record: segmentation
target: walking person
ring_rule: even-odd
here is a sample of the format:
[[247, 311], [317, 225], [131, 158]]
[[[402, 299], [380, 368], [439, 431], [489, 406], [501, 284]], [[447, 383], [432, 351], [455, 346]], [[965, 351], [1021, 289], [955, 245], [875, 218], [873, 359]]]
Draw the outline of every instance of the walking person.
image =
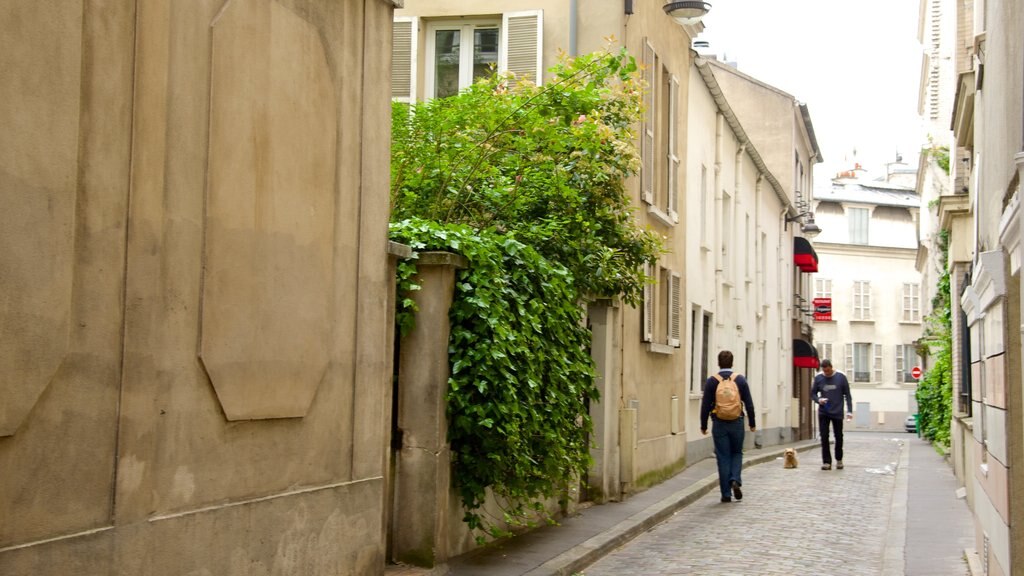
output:
[[744, 437], [744, 406], [751, 433], [756, 430], [754, 406], [748, 383], [744, 376], [733, 371], [733, 354], [727, 350], [722, 350], [718, 356], [719, 372], [707, 379], [703, 391], [700, 416], [701, 434], [708, 435], [708, 417], [713, 421], [712, 435], [719, 476], [722, 503], [743, 499], [741, 474]]
[[853, 406], [849, 383], [845, 375], [834, 370], [831, 360], [823, 359], [820, 365], [823, 372], [815, 376], [811, 392], [812, 401], [818, 403], [818, 417], [822, 451], [822, 470], [830, 470], [832, 466], [832, 454], [830, 450], [829, 427], [832, 427], [835, 440], [836, 469], [843, 469], [843, 449], [844, 399], [846, 408], [845, 419], [852, 420]]

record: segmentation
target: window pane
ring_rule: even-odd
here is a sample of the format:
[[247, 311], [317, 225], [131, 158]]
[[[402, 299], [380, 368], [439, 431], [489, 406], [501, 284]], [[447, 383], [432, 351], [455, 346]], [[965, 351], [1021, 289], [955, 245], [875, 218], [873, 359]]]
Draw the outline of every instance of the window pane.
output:
[[868, 232], [869, 214], [867, 209], [861, 208], [848, 208], [849, 236], [849, 240], [851, 244], [868, 244]]
[[498, 55], [498, 28], [486, 28], [484, 29], [475, 29], [474, 34], [473, 81], [489, 75], [493, 67], [497, 67]]
[[870, 382], [870, 369], [871, 365], [870, 350], [870, 345], [866, 343], [854, 343], [854, 382]]
[[460, 30], [438, 30], [435, 35], [435, 97], [441, 98], [457, 94], [459, 89]]

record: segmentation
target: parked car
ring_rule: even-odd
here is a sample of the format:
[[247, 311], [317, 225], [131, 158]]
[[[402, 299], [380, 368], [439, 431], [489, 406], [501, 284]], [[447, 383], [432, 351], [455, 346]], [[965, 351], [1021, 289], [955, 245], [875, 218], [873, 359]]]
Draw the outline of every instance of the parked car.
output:
[[917, 423], [915, 415], [910, 415], [906, 417], [904, 425], [906, 432], [911, 433], [915, 433], [917, 429]]

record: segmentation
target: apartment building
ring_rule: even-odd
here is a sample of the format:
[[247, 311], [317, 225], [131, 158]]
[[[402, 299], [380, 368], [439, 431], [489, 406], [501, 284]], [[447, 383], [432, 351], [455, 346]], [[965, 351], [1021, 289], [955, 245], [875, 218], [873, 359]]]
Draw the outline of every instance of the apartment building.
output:
[[954, 393], [952, 444], [958, 479], [965, 485], [976, 526], [976, 551], [985, 574], [1004, 575], [1024, 573], [1024, 535], [1020, 527], [1024, 512], [1024, 412], [1022, 398], [1021, 279], [1020, 181], [1024, 171], [1024, 48], [1019, 41], [1024, 32], [1024, 6], [1012, 0], [976, 0], [942, 7], [955, 12], [955, 94], [951, 121], [956, 149], [951, 150], [953, 193], [939, 200], [940, 225], [950, 233], [949, 269], [953, 303]]
[[922, 369], [922, 360], [917, 348], [922, 326], [922, 279], [917, 267], [919, 197], [914, 187], [870, 179], [865, 171], [856, 166], [838, 175], [826, 189], [815, 188], [813, 201], [816, 219], [823, 230], [815, 244], [823, 262], [814, 280], [814, 300], [831, 302], [831, 317], [815, 322], [816, 343], [820, 356], [831, 359], [837, 370], [844, 373], [850, 382], [854, 405], [854, 424], [857, 429], [902, 430], [904, 417], [916, 411], [916, 369]]
[[[748, 440], [751, 446], [811, 437], [809, 400], [802, 412], [800, 395], [809, 391], [812, 371], [818, 364], [808, 306], [811, 274], [818, 269], [817, 255], [806, 234], [816, 230], [807, 224], [802, 195], [811, 181], [813, 165], [821, 160], [809, 116], [795, 98], [712, 58], [697, 57], [691, 73], [689, 104], [687, 214], [690, 236], [687, 241], [688, 285], [686, 305], [690, 315], [687, 430], [691, 439], [687, 450], [693, 459], [713, 454], [713, 445], [699, 435], [700, 390], [708, 372], [714, 372], [717, 350], [731, 349], [736, 359], [735, 369], [747, 376], [757, 411], [759, 434]], [[786, 127], [769, 131], [765, 125]]]

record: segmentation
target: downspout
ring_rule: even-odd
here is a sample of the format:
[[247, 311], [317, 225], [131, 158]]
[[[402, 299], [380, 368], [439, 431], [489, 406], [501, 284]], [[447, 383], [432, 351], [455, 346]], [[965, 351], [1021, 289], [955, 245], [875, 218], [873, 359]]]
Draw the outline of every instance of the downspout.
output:
[[578, 0], [569, 0], [569, 13], [568, 50], [570, 57], [577, 57], [577, 27], [578, 5]]

